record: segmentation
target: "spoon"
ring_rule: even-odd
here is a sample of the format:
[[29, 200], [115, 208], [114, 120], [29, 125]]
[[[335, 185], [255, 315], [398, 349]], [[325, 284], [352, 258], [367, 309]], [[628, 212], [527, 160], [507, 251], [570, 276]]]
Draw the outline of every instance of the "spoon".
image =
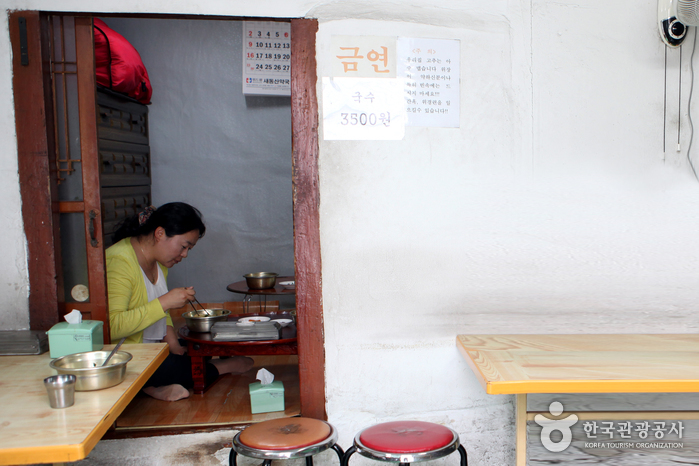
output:
[[102, 365], [102, 366], [106, 366], [109, 361], [112, 357], [117, 351], [124, 341], [125, 341], [126, 337], [123, 337], [117, 344], [114, 348], [110, 353]]

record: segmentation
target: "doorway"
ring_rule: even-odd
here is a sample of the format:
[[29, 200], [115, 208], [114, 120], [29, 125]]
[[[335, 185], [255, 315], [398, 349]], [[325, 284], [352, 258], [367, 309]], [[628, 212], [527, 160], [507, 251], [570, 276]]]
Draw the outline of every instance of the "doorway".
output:
[[[292, 94], [291, 98], [292, 172], [295, 273], [297, 296], [296, 302], [299, 342], [299, 366], [301, 415], [325, 419], [324, 354], [322, 331], [322, 315], [317, 168], [318, 147], [317, 136], [318, 115], [316, 94], [315, 34], [318, 28], [315, 20], [291, 19], [292, 49]], [[50, 167], [47, 159], [52, 141], [47, 129], [51, 123], [46, 101], [50, 88], [41, 61], [35, 59], [25, 62], [26, 56], [41, 57], [43, 53], [41, 45], [41, 24], [46, 15], [39, 12], [10, 12], [10, 31], [13, 48], [13, 78], [23, 214], [28, 242], [30, 283], [30, 320], [33, 329], [46, 329], [59, 320], [56, 274], [46, 273], [47, 265], [56, 268], [57, 241], [53, 233], [57, 227], [50, 190], [42, 185], [36, 186], [37, 180], [47, 180]]]
[[[273, 96], [247, 96], [242, 93], [242, 43], [244, 20], [99, 17], [112, 29], [126, 38], [138, 51], [147, 69], [153, 89], [151, 104], [147, 106], [151, 193], [154, 206], [173, 201], [185, 201], [201, 211], [207, 228], [204, 236], [184, 261], [168, 271], [169, 287], [194, 286], [199, 302], [237, 301], [244, 298], [225, 289], [229, 284], [242, 280], [245, 273], [267, 271], [288, 277], [294, 274], [291, 138], [291, 97]], [[293, 297], [284, 296], [280, 308], [295, 308]]]

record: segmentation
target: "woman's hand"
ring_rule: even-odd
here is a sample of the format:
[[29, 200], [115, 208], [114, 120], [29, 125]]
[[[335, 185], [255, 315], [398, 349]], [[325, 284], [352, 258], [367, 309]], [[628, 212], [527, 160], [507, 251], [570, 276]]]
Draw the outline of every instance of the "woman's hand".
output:
[[168, 345], [170, 353], [178, 355], [184, 355], [186, 352], [186, 347], [181, 346], [178, 342], [172, 343], [172, 344], [168, 342]]
[[181, 346], [178, 339], [175, 331], [172, 326], [167, 326], [166, 330], [166, 334], [163, 341], [167, 343], [169, 348], [170, 353], [180, 355], [186, 354], [186, 347]]
[[176, 288], [163, 295], [158, 298], [164, 310], [179, 308], [185, 306], [186, 304], [194, 299], [195, 293], [193, 287], [184, 287], [182, 288]]

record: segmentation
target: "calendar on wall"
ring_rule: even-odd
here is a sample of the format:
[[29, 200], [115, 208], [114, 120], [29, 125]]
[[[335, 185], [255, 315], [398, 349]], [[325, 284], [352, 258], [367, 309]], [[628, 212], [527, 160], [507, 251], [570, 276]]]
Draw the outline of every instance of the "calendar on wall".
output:
[[290, 96], [290, 59], [291, 51], [290, 22], [266, 22], [244, 21], [243, 26], [243, 95], [267, 95]]

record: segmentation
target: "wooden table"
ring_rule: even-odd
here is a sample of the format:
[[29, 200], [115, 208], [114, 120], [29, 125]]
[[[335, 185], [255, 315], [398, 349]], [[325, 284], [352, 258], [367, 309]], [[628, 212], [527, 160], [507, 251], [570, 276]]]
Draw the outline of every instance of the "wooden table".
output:
[[281, 329], [281, 338], [276, 340], [246, 341], [214, 341], [211, 333], [191, 332], [186, 326], [179, 328], [179, 336], [187, 342], [187, 354], [191, 356], [192, 372], [194, 383], [194, 393], [201, 394], [206, 390], [205, 371], [206, 360], [212, 356], [231, 356], [242, 355], [246, 356], [259, 355], [298, 355], [295, 320], [291, 314], [280, 311], [279, 312], [254, 314], [250, 313], [232, 316], [227, 320], [235, 321], [243, 317], [258, 315], [267, 316], [271, 318], [280, 318], [292, 319], [292, 323]]
[[[245, 295], [244, 299], [246, 304], [249, 303], [250, 298], [254, 295], [260, 299], [264, 298], [265, 305], [261, 307], [265, 309], [267, 297], [270, 296], [295, 296], [295, 288], [291, 289], [284, 288], [280, 283], [295, 280], [294, 276], [286, 276], [282, 277], [277, 277], [274, 287], [263, 289], [249, 289], [245, 280], [232, 283], [227, 286], [227, 290], [236, 293]], [[244, 311], [248, 312], [250, 310], [247, 306]]]
[[295, 280], [293, 276], [286, 276], [282, 277], [277, 277], [277, 279], [274, 287], [263, 289], [249, 289], [245, 280], [229, 284], [226, 290], [236, 293], [248, 295], [255, 295], [270, 296], [274, 295], [278, 296], [283, 295], [289, 295], [293, 296], [295, 293], [295, 289], [287, 289], [280, 285], [281, 282], [291, 281]]
[[[699, 335], [691, 334], [639, 335], [625, 334], [589, 335], [457, 335], [457, 346], [488, 394], [516, 394], [516, 450], [517, 466], [526, 466], [526, 423], [538, 413], [551, 417], [549, 412], [530, 412], [527, 408], [527, 393], [660, 393], [699, 392]], [[577, 412], [578, 419], [643, 419], [699, 419], [699, 411], [641, 412]]]
[[[132, 353], [133, 359], [128, 363], [124, 381], [114, 387], [92, 391], [75, 391], [75, 405], [61, 409], [50, 408], [46, 390], [43, 384], [43, 378], [57, 374], [49, 366], [49, 352], [40, 355], [20, 356], [0, 356], [0, 437], [0, 465], [73, 462], [85, 458], [168, 354], [167, 344], [124, 344], [120, 349]], [[104, 350], [111, 350], [114, 345], [105, 345]]]

